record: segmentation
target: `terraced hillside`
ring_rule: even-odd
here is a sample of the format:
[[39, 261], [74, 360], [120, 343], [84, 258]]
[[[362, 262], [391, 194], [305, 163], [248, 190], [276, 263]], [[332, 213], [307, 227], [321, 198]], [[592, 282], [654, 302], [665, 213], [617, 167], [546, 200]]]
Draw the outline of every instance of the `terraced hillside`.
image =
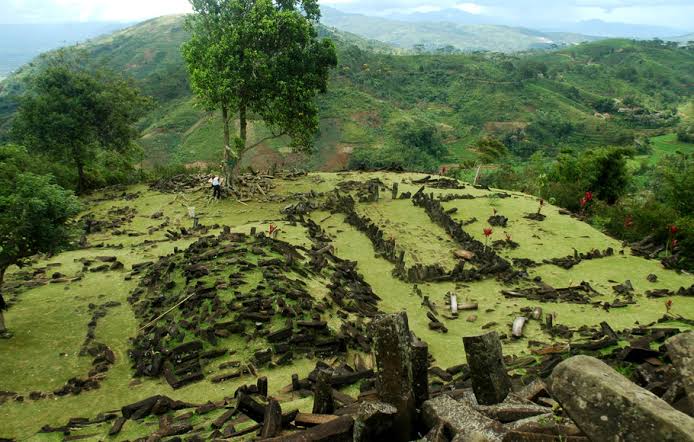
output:
[[[474, 187], [452, 180], [415, 174], [318, 173], [270, 178], [258, 176], [245, 179], [252, 197], [211, 201], [205, 181], [180, 180], [108, 191], [89, 197], [78, 225], [85, 232], [74, 250], [36, 260], [30, 267], [9, 270], [3, 290], [11, 305], [5, 317], [14, 337], [0, 340], [0, 438], [59, 440], [67, 434], [92, 440], [133, 440], [155, 432], [158, 418], [131, 415], [137, 408], [125, 408], [119, 434], [107, 438], [119, 408], [157, 394], [201, 406], [192, 414], [183, 409], [172, 422], [168, 410], [191, 406], [163, 401], [159, 424], [207, 437], [233, 416], [224, 405], [239, 387], [266, 376], [270, 395], [281, 401], [284, 410], [311, 411], [313, 397], [302, 393], [315, 365], [334, 367], [333, 385], [341, 390], [342, 404], [368, 387], [373, 362], [368, 324], [379, 313], [407, 311], [411, 330], [428, 344], [432, 358], [430, 376], [434, 390], [465, 382], [441, 369], [465, 363], [462, 338], [495, 329], [501, 335], [509, 369], [518, 382], [572, 354], [617, 355], [629, 342], [602, 338], [601, 330], [634, 329], [643, 336], [652, 327], [691, 329], [694, 315], [694, 277], [663, 269], [658, 261], [633, 256], [629, 249], [561, 210], [523, 194]], [[236, 419], [223, 430], [233, 434], [255, 431], [250, 420]], [[511, 323], [520, 316], [529, 318], [520, 337], [512, 337]], [[451, 309], [451, 298], [456, 297], [457, 313]], [[664, 302], [672, 301], [669, 317]]]
[[[339, 65], [332, 76], [327, 94], [319, 97], [320, 131], [315, 140], [315, 150], [309, 158], [288, 155], [286, 139], [276, 139], [259, 144], [246, 161], [262, 171], [270, 164], [299, 165], [315, 170], [333, 171], [345, 169], [353, 152], [401, 146], [398, 137], [404, 125], [433, 127], [445, 145], [444, 154], [435, 159], [438, 163], [458, 163], [478, 157], [478, 139], [490, 134], [504, 141], [516, 155], [524, 157], [539, 149], [552, 153], [564, 147], [583, 149], [594, 146], [631, 143], [632, 138], [670, 130], [679, 117], [671, 112], [679, 106], [682, 113], [691, 99], [693, 51], [660, 43], [611, 40], [579, 45], [558, 52], [511, 55], [485, 53], [462, 55], [399, 55], [393, 47], [320, 26], [320, 34], [334, 39], [338, 48]], [[219, 162], [222, 132], [219, 115], [202, 110], [191, 96], [179, 48], [187, 38], [181, 15], [151, 20], [84, 45], [91, 59], [136, 78], [145, 93], [154, 97], [158, 104], [140, 123], [145, 159], [149, 165]], [[23, 80], [42, 60], [38, 59], [0, 85], [0, 140], [6, 139]], [[271, 134], [260, 121], [250, 121], [249, 142], [253, 143]]]

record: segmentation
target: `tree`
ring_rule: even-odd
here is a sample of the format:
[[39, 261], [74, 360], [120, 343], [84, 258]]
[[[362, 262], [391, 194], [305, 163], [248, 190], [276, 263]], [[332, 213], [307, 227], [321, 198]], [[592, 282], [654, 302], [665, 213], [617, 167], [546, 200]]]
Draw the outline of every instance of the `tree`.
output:
[[[51, 177], [38, 175], [26, 171], [31, 159], [25, 150], [12, 146], [0, 147], [0, 289], [2, 285], [7, 268], [12, 265], [23, 265], [26, 259], [38, 253], [52, 253], [66, 245], [70, 237], [70, 230], [66, 223], [79, 212], [79, 203], [74, 194], [53, 183]], [[3, 313], [8, 308], [0, 291], [0, 334], [6, 332]]]
[[[291, 138], [291, 148], [310, 149], [318, 124], [317, 110], [314, 100], [317, 92], [326, 92], [329, 70], [337, 65], [335, 47], [329, 39], [318, 40], [314, 24], [321, 16], [317, 0], [190, 0], [194, 13], [185, 22], [192, 35], [182, 50], [193, 90], [204, 106], [211, 110], [221, 110], [224, 129], [224, 170], [229, 185], [233, 163], [241, 159], [247, 150], [268, 139], [286, 135]], [[257, 115], [272, 129], [273, 135], [251, 146], [247, 143], [247, 126], [249, 113]], [[232, 150], [229, 123], [233, 115], [238, 115], [239, 131]]]
[[109, 150], [123, 153], [133, 147], [133, 141], [139, 136], [134, 124], [144, 113], [149, 103], [130, 82], [103, 68], [89, 66], [79, 54], [63, 51], [53, 58], [30, 80], [27, 91], [20, 99], [20, 104], [12, 129], [13, 138], [19, 144], [25, 146], [33, 153], [45, 154], [59, 162], [69, 161], [76, 169], [78, 178], [77, 190], [80, 194], [88, 188], [85, 167], [92, 165], [100, 150]]
[[476, 147], [480, 155], [481, 160], [485, 163], [493, 163], [507, 156], [509, 152], [506, 146], [498, 139], [492, 136], [486, 136], [477, 141]]

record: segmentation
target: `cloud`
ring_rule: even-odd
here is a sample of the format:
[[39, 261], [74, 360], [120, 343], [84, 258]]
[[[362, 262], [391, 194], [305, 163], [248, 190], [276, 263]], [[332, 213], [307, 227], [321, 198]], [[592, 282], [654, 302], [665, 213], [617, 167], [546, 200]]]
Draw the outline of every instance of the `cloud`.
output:
[[163, 15], [190, 12], [190, 5], [188, 0], [0, 0], [0, 2], [10, 1], [8, 6], [3, 5], [1, 22], [12, 23], [52, 22], [101, 21], [134, 21]]
[[481, 14], [484, 12], [485, 8], [479, 4], [475, 3], [459, 3], [453, 6], [455, 8], [471, 14]]

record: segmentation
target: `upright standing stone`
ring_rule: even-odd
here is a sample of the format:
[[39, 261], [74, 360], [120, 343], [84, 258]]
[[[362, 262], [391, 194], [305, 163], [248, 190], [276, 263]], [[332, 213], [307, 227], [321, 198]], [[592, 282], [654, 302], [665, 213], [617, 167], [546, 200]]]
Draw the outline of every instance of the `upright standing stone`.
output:
[[681, 377], [681, 381], [688, 398], [690, 410], [690, 415], [694, 415], [694, 332], [682, 333], [667, 340], [666, 345], [669, 356]]
[[264, 376], [259, 378], [258, 377], [257, 382], [258, 394], [264, 397], [267, 397], [268, 393], [268, 381], [267, 377]]
[[282, 414], [281, 407], [278, 401], [274, 399], [270, 399], [270, 400], [266, 407], [261, 434], [261, 439], [271, 438], [276, 436], [281, 432], [282, 426]]
[[511, 389], [511, 383], [504, 364], [501, 344], [497, 333], [493, 331], [484, 335], [467, 337], [463, 339], [468, 364], [471, 371], [471, 379], [473, 390], [479, 404], [484, 405], [492, 405], [502, 402], [507, 396]]
[[657, 396], [633, 383], [600, 360], [587, 356], [575, 356], [564, 361], [555, 368], [548, 382], [550, 393], [581, 430], [593, 441], [626, 441], [641, 442], [664, 441], [694, 441], [694, 419], [676, 410]]
[[314, 395], [313, 414], [332, 414], [335, 409], [334, 399], [330, 382], [331, 373], [321, 370], [317, 373], [317, 378], [314, 387]]
[[392, 199], [395, 200], [397, 199], [398, 193], [398, 184], [399, 183], [395, 182], [392, 187]]
[[411, 338], [406, 313], [402, 312], [397, 314], [386, 315], [377, 319], [372, 323], [374, 340], [375, 359], [377, 364], [376, 383], [377, 392], [382, 401], [393, 405], [397, 410], [397, 414], [394, 424], [393, 441], [408, 441], [412, 439], [413, 430], [416, 412], [416, 406], [413, 390], [411, 358]]
[[424, 342], [418, 339], [413, 339], [411, 346], [411, 354], [412, 374], [413, 382], [412, 386], [416, 407], [419, 408], [425, 401], [429, 399], [428, 382], [428, 368], [429, 364], [428, 357], [428, 345]]

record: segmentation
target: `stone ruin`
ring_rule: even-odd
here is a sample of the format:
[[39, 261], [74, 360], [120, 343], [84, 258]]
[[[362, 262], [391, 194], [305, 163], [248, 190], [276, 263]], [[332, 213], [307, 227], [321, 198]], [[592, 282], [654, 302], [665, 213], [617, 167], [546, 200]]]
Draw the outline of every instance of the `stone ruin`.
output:
[[[63, 427], [44, 427], [42, 431], [63, 433], [105, 422], [111, 422], [110, 436], [116, 436], [129, 422], [157, 416], [159, 425], [146, 440], [233, 440], [244, 435], [272, 441], [404, 441], [423, 440], [435, 442], [464, 441], [584, 441], [623, 440], [650, 442], [655, 440], [694, 441], [694, 374], [691, 369], [694, 358], [694, 333], [643, 328], [617, 333], [618, 339], [633, 339], [629, 347], [615, 350], [622, 358], [594, 352], [600, 358], [568, 352], [550, 355], [550, 362], [528, 367], [526, 375], [508, 374], [515, 361], [503, 355], [497, 332], [462, 338], [468, 363], [444, 369], [435, 366], [426, 345], [410, 331], [406, 313], [375, 316], [369, 327], [375, 363], [375, 368], [367, 367], [359, 357], [353, 367], [338, 361], [331, 365], [319, 360], [315, 369], [304, 380], [295, 375], [282, 391], [313, 397], [312, 413], [303, 413], [288, 407], [270, 394], [267, 378], [258, 376], [255, 383], [242, 386], [231, 396], [201, 404], [184, 403], [159, 395], [123, 407], [119, 413], [103, 413], [93, 419], [73, 418]], [[356, 398], [338, 391], [340, 387], [360, 383], [360, 394]], [[611, 367], [636, 366], [631, 381]], [[658, 350], [651, 350], [654, 342], [664, 342]]]
[[[349, 347], [369, 352], [371, 343], [366, 333], [363, 318], [376, 316], [378, 298], [355, 270], [357, 264], [336, 258], [329, 249], [307, 250], [267, 237], [262, 233], [251, 236], [230, 233], [227, 228], [227, 233], [201, 238], [184, 251], [165, 257], [151, 266], [129, 299], [141, 324], [140, 332], [132, 341], [130, 356], [137, 376], [164, 377], [172, 387], [177, 388], [204, 379], [203, 368], [222, 358], [231, 358], [218, 364], [218, 373], [211, 378], [213, 382], [222, 382], [255, 372], [261, 367], [289, 364], [296, 355], [323, 357], [344, 354]], [[308, 292], [305, 280], [310, 277], [323, 283], [330, 295], [322, 299], [316, 299]], [[229, 342], [244, 339], [250, 358], [228, 350]], [[337, 330], [328, 322], [334, 316], [341, 324]]]

